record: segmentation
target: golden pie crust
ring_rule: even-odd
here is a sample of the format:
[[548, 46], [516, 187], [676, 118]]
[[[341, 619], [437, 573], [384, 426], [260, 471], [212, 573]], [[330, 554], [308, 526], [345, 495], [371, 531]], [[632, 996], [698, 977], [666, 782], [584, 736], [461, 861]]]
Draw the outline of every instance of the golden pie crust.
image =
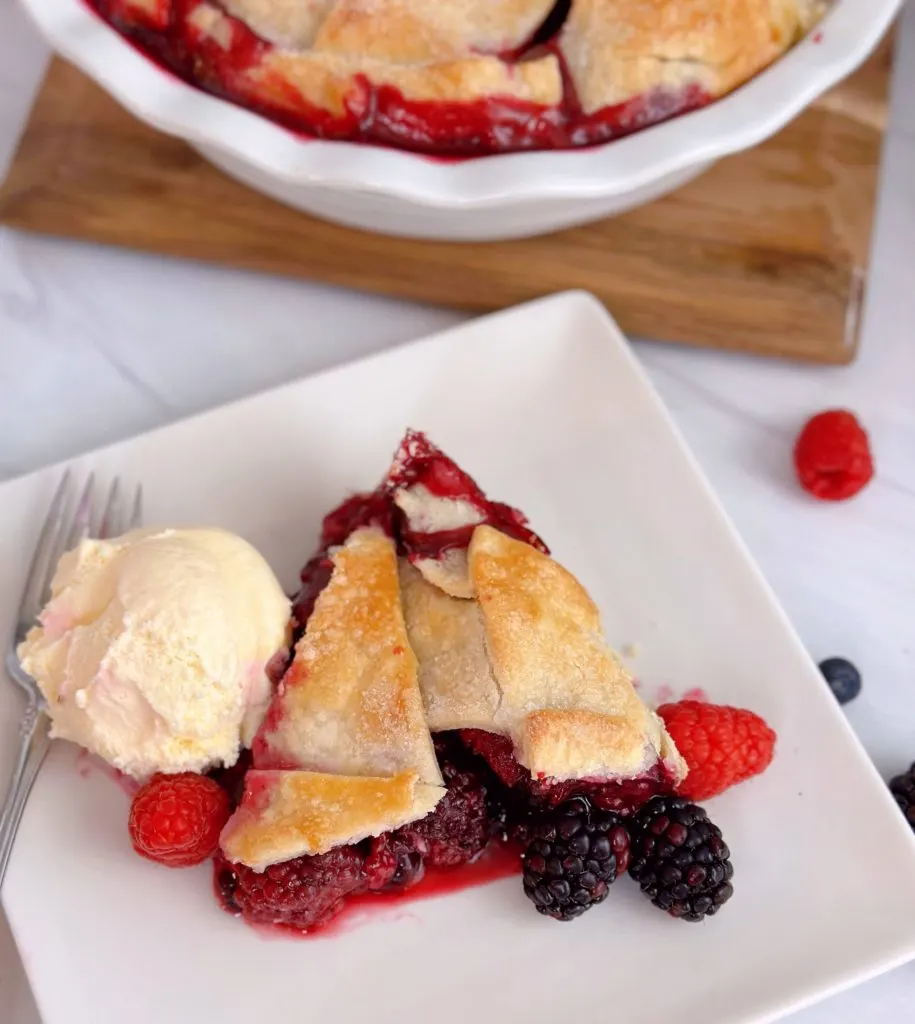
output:
[[222, 0], [189, 0], [97, 0], [118, 10], [117, 24], [178, 36], [174, 59], [199, 84], [323, 137], [389, 142], [432, 151], [476, 152], [577, 146], [614, 137], [706, 103], [740, 86], [783, 54], [824, 15], [826, 0], [572, 0], [566, 11], [554, 0]]
[[574, 0], [558, 41], [583, 112], [587, 114], [659, 92], [678, 93], [693, 85], [710, 98], [719, 97], [743, 83], [780, 56], [810, 28], [820, 15], [824, 5], [807, 0]]
[[421, 783], [414, 773], [405, 773], [392, 777], [341, 776], [302, 771], [254, 770], [247, 772], [242, 803], [225, 827], [220, 838], [221, 849], [227, 858], [257, 870], [301, 856], [323, 854], [334, 848], [375, 836], [424, 817], [434, 809], [443, 794], [442, 788]]
[[246, 774], [243, 801], [222, 832], [221, 847], [227, 857], [257, 870], [298, 856], [313, 855], [392, 830], [429, 814], [445, 793], [418, 685], [416, 658], [408, 641], [400, 599], [395, 543], [377, 528], [362, 528], [332, 555], [333, 573], [318, 598], [291, 665], [279, 687], [254, 746], [256, 767]]
[[[562, 72], [555, 52], [515, 59], [553, 9], [552, 0], [312, 0], [227, 0], [225, 10], [275, 46], [248, 72], [253, 90], [266, 89], [274, 102], [280, 97], [274, 80], [278, 76], [311, 106], [339, 116], [357, 78], [373, 86], [394, 86], [406, 100], [460, 102], [504, 98], [555, 108], [563, 102]], [[574, 0], [556, 42], [584, 115], [660, 92], [676, 93], [693, 86], [710, 99], [731, 91], [779, 57], [821, 17], [825, 6], [820, 0]], [[217, 42], [229, 39], [225, 15], [217, 6], [203, 3], [191, 14], [200, 29]]]
[[471, 727], [511, 737], [517, 759], [537, 779], [625, 780], [651, 772], [661, 761], [674, 781], [685, 777], [686, 767], [659, 719], [638, 697], [630, 678], [603, 640], [598, 610], [579, 581], [548, 555], [485, 524], [474, 527], [458, 590], [471, 596], [458, 598], [435, 585], [422, 570], [397, 557], [394, 541], [374, 526], [358, 529], [332, 554], [333, 572], [316, 605], [254, 745], [255, 767], [247, 773], [244, 799], [224, 830], [220, 846], [227, 857], [258, 870], [296, 856], [313, 855], [395, 829], [429, 814], [445, 793], [430, 733]]
[[629, 676], [604, 641], [598, 610], [580, 583], [551, 557], [485, 524], [474, 529], [468, 553], [469, 578], [474, 597], [470, 600], [455, 599], [439, 591], [410, 566], [402, 566], [401, 575], [408, 632], [419, 662], [419, 677], [430, 730], [477, 728], [512, 737], [519, 762], [535, 777], [562, 780], [573, 778], [606, 779], [635, 777], [663, 761], [674, 779], [685, 777], [686, 768], [659, 719], [639, 698]]
[[339, 775], [364, 776], [392, 776], [409, 771], [429, 785], [441, 785], [442, 780], [426, 720], [417, 677], [417, 663], [407, 635], [400, 599], [395, 543], [377, 528], [358, 529], [333, 556], [334, 569], [329, 582], [318, 598], [304, 634], [297, 646], [292, 666], [285, 677], [259, 737], [259, 762]]

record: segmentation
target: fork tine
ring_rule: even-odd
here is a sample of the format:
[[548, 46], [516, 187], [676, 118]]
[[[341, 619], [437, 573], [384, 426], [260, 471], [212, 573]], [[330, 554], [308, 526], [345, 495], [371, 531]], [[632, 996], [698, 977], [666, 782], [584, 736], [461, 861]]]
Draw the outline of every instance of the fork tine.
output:
[[62, 551], [70, 551], [89, 535], [91, 524], [91, 518], [93, 502], [94, 474], [90, 474], [77, 503], [71, 526], [64, 545]]
[[142, 485], [138, 484], [135, 491], [134, 501], [130, 520], [128, 526], [130, 530], [136, 529], [142, 525], [143, 519], [143, 498]]
[[50, 561], [64, 525], [70, 491], [71, 475], [68, 468], [62, 476], [47, 513], [30, 565], [20, 606], [19, 623], [34, 622], [44, 604], [44, 593], [49, 574], [56, 563]]
[[66, 515], [61, 517], [60, 527], [49, 555], [49, 562], [46, 569], [40, 600], [42, 606], [46, 603], [50, 595], [50, 585], [58, 563], [61, 557], [69, 548], [69, 535], [77, 531], [76, 522], [84, 503], [88, 503], [91, 514], [92, 491], [94, 486], [94, 474], [90, 473], [77, 504], [72, 522]]
[[116, 476], [111, 484], [100, 523], [98, 533], [99, 539], [107, 539], [120, 533], [120, 478]]

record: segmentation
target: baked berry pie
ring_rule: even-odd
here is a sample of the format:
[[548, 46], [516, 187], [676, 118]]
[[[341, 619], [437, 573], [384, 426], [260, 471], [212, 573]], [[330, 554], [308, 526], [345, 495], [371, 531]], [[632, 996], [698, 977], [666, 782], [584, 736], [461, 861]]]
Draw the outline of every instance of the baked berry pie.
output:
[[469, 154], [572, 147], [605, 141], [702, 105], [736, 88], [784, 53], [822, 16], [823, 0], [527, 0], [203, 0], [90, 0], [102, 16], [162, 63], [186, 79], [307, 135], [382, 143], [430, 153]]
[[[352, 896], [418, 885], [427, 867], [454, 867], [479, 858], [491, 844], [528, 840], [556, 808], [570, 822], [569, 799], [601, 862], [593, 879], [586, 862], [575, 867], [588, 901], [569, 893], [541, 911], [569, 919], [601, 898], [629, 855], [612, 849], [612, 836], [629, 837], [621, 823], [654, 796], [671, 793], [688, 771], [661, 719], [647, 708], [603, 639], [597, 609], [579, 582], [557, 563], [517, 509], [489, 500], [472, 479], [421, 434], [409, 431], [378, 490], [350, 498], [325, 519], [321, 548], [303, 571], [301, 591], [294, 605], [295, 650], [253, 743], [241, 801], [222, 832], [216, 871], [224, 905], [247, 918], [307, 931], [330, 921]], [[549, 879], [530, 888], [542, 903], [551, 891]]]

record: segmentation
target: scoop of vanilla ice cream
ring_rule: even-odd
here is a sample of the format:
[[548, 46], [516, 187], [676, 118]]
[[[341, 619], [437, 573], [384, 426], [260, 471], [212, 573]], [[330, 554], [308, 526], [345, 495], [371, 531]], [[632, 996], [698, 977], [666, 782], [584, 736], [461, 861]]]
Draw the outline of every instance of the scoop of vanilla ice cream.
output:
[[290, 604], [265, 559], [244, 539], [220, 529], [137, 530], [110, 541], [88, 540], [63, 556], [53, 578], [51, 599], [18, 651], [24, 667], [35, 678], [47, 700], [53, 735], [76, 742], [134, 777], [143, 778], [155, 772], [201, 771], [216, 763], [234, 764], [242, 743], [249, 743], [261, 720], [272, 692], [265, 665], [286, 644]]

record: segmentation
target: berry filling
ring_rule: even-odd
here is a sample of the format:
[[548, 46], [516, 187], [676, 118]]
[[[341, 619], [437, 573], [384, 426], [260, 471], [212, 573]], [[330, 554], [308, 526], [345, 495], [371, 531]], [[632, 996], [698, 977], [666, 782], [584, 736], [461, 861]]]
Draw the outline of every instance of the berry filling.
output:
[[409, 558], [441, 558], [447, 550], [466, 549], [476, 525], [487, 524], [548, 554], [549, 550], [543, 541], [529, 529], [527, 518], [518, 510], [506, 504], [490, 500], [472, 478], [420, 432], [408, 431], [399, 448], [390, 471], [378, 490], [393, 497], [394, 491], [422, 489], [421, 493], [439, 501], [458, 504], [473, 514], [473, 521], [448, 529], [430, 530], [417, 523], [400, 509], [395, 509], [395, 527], [399, 545]]
[[[484, 759], [497, 777], [510, 791], [512, 805], [536, 810], [559, 805], [574, 796], [587, 796], [596, 807], [627, 817], [655, 795], [671, 792], [673, 781], [663, 763], [659, 763], [642, 775], [629, 779], [575, 779], [571, 780], [535, 779], [515, 758], [511, 739], [479, 730], [460, 730], [461, 741], [473, 752]], [[515, 813], [514, 820], [508, 824], [524, 829], [526, 814], [523, 810]]]
[[[414, 886], [425, 896], [442, 889], [462, 887], [461, 872], [448, 884], [430, 884], [430, 877], [459, 867], [484, 869], [467, 873], [471, 884], [521, 872], [520, 849], [544, 834], [542, 826], [573, 799], [587, 797], [599, 821], [624, 820], [657, 794], [671, 791], [662, 769], [638, 779], [614, 781], [578, 780], [549, 784], [547, 780], [535, 780], [512, 756], [510, 740], [474, 729], [454, 733], [438, 733], [433, 740], [447, 791], [435, 810], [425, 818], [358, 844], [341, 847], [322, 855], [298, 857], [258, 872], [217, 855], [214, 864], [214, 885], [222, 908], [256, 925], [270, 925], [305, 935], [322, 929], [348, 906], [363, 906], [358, 897], [411, 895]], [[236, 802], [241, 773], [233, 769], [213, 774]], [[627, 859], [617, 849], [619, 872], [625, 871]], [[595, 889], [586, 904], [577, 903], [583, 909], [600, 900]], [[582, 911], [563, 910], [564, 919]]]
[[297, 638], [303, 632], [319, 595], [330, 580], [333, 566], [329, 553], [331, 548], [341, 545], [358, 528], [375, 525], [381, 528], [390, 536], [394, 535], [393, 516], [393, 504], [380, 489], [376, 492], [353, 495], [326, 516], [323, 522], [318, 550], [305, 565], [300, 574], [301, 586], [293, 602], [292, 617], [293, 628]]
[[302, 857], [271, 866], [260, 872], [239, 864], [231, 864], [219, 853], [214, 860], [214, 882], [217, 894], [224, 908], [232, 913], [241, 915], [248, 923], [272, 925], [303, 932], [319, 928], [337, 915], [343, 908], [345, 897], [367, 888], [364, 872], [365, 855], [355, 846], [343, 846], [318, 856]]
[[277, 49], [242, 22], [222, 11], [218, 30], [211, 32], [198, 0], [86, 0], [93, 10], [160, 67], [209, 92], [249, 108], [302, 136], [388, 145], [446, 157], [461, 157], [537, 149], [560, 149], [600, 144], [708, 103], [713, 98], [698, 85], [653, 89], [622, 103], [583, 113], [568, 63], [558, 42], [570, 10], [570, 0], [558, 0], [541, 25], [522, 44], [495, 54], [511, 68], [551, 54], [560, 66], [561, 97], [556, 104], [500, 94], [465, 100], [408, 98], [396, 86], [371, 82], [365, 75], [353, 75], [340, 89], [335, 112], [310, 103], [290, 80], [263, 60]]
[[[485, 523], [548, 554], [549, 550], [543, 541], [529, 529], [527, 518], [518, 510], [506, 504], [490, 500], [472, 478], [420, 432], [408, 431], [397, 452], [390, 470], [375, 491], [351, 496], [326, 516], [323, 522], [318, 550], [302, 570], [300, 589], [293, 604], [293, 623], [298, 634], [303, 631], [319, 594], [329, 581], [332, 568], [329, 549], [343, 544], [357, 528], [377, 525], [397, 541], [399, 553], [414, 562], [420, 559], [442, 559], [450, 551], [467, 549], [475, 526]], [[471, 521], [446, 529], [429, 530], [426, 519], [414, 519], [395, 504], [394, 496], [397, 491], [413, 492], [444, 503], [448, 508], [458, 509]]]
[[[319, 856], [302, 856], [258, 871], [229, 861], [219, 852], [214, 859], [214, 888], [223, 908], [253, 924], [275, 926], [302, 934], [317, 931], [338, 916], [353, 897], [403, 893], [427, 878], [428, 872], [476, 864], [503, 822], [495, 786], [499, 785], [485, 765], [468, 754], [453, 735], [436, 736], [435, 746], [448, 792], [429, 816], [361, 844], [342, 846]], [[504, 858], [491, 858], [478, 875], [480, 882], [520, 871], [519, 853], [514, 849]], [[215, 776], [235, 796], [238, 781], [230, 771]]]
[[[675, 88], [657, 88], [619, 104], [604, 107], [589, 114], [578, 112], [569, 128], [569, 142], [574, 147], [597, 145], [632, 133], [708, 104], [714, 98], [698, 84]], [[574, 86], [568, 81], [566, 87], [568, 95], [574, 96]]]

